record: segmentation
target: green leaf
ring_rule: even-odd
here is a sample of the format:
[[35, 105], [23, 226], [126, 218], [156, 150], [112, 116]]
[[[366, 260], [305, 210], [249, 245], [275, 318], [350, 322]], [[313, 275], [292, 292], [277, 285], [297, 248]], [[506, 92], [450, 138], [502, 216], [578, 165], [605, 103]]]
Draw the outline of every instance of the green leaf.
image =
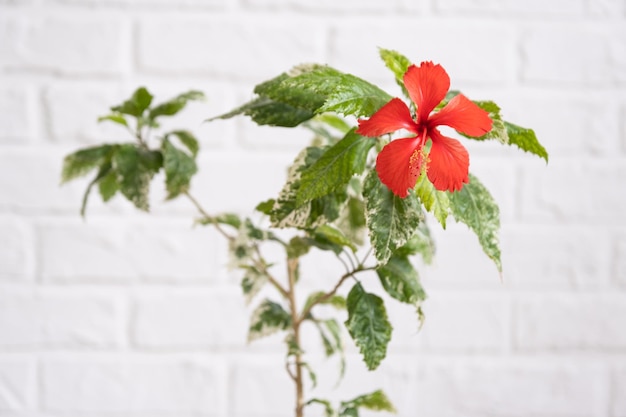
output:
[[199, 147], [198, 141], [194, 135], [191, 132], [183, 130], [178, 130], [170, 132], [166, 135], [166, 138], [173, 136], [177, 137], [180, 141], [182, 145], [186, 147], [194, 158], [198, 155]]
[[149, 111], [149, 119], [155, 120], [154, 119], [160, 116], [171, 116], [176, 114], [184, 108], [189, 101], [200, 100], [204, 100], [205, 96], [202, 92], [193, 90], [179, 95], [163, 103], [157, 105]]
[[479, 137], [473, 137], [466, 135], [462, 135], [468, 138], [476, 140], [485, 140], [494, 139], [504, 144], [509, 143], [509, 136], [503, 120], [500, 114], [500, 108], [494, 101], [473, 101], [477, 106], [489, 113], [489, 117], [493, 120], [492, 129], [484, 135]]
[[100, 166], [97, 174], [93, 180], [89, 183], [84, 194], [82, 202], [81, 207], [80, 213], [83, 218], [86, 214], [86, 208], [88, 200], [92, 187], [98, 183], [102, 179], [108, 175], [112, 171], [111, 167], [111, 163], [107, 162]]
[[354, 175], [362, 173], [365, 168], [369, 151], [376, 143], [376, 139], [360, 136], [352, 130], [341, 140], [325, 151], [321, 157], [301, 174], [300, 186], [296, 198], [296, 203], [300, 205], [311, 200], [327, 195], [346, 185]]
[[308, 230], [338, 219], [341, 208], [347, 197], [345, 191], [339, 191], [300, 205], [296, 204], [296, 195], [301, 185], [300, 180], [301, 172], [314, 163], [323, 153], [323, 149], [316, 147], [306, 147], [298, 156], [288, 171], [288, 178], [275, 203], [270, 215], [272, 226], [280, 228], [291, 227]]
[[304, 362], [300, 364], [303, 368], [307, 370], [310, 379], [312, 384], [312, 389], [314, 389], [317, 385], [317, 376], [310, 365], [308, 363]]
[[360, 283], [358, 283], [353, 286], [347, 298], [348, 320], [344, 323], [359, 349], [369, 370], [376, 369], [386, 355], [387, 346], [391, 338], [392, 327], [387, 318], [386, 310], [382, 299], [374, 294], [365, 292]]
[[371, 171], [366, 178], [364, 184], [364, 193], [366, 209], [366, 219], [373, 250], [380, 265], [386, 264], [394, 251], [399, 247], [405, 244], [416, 232], [417, 228], [424, 218], [418, 199], [412, 191], [406, 198], [401, 198], [393, 194], [385, 185], [381, 183], [375, 171]]
[[172, 199], [189, 190], [191, 178], [197, 171], [197, 166], [195, 161], [192, 156], [177, 148], [166, 138], [162, 142], [161, 148], [163, 156], [163, 163], [165, 171], [166, 181], [166, 188], [168, 192], [167, 199]]
[[306, 404], [307, 406], [313, 404], [319, 404], [323, 406], [324, 408], [324, 416], [327, 417], [335, 417], [335, 411], [330, 402], [331, 401], [315, 398], [309, 400]]
[[363, 245], [364, 241], [366, 221], [365, 216], [365, 204], [361, 199], [350, 196], [347, 201], [347, 204], [344, 206], [336, 225], [344, 234], [349, 239], [357, 245]]
[[99, 190], [101, 196], [104, 202], [108, 202], [119, 190], [120, 186], [117, 180], [117, 174], [113, 170], [109, 170], [107, 174], [102, 177], [98, 182]]
[[329, 305], [339, 310], [343, 310], [346, 309], [346, 300], [343, 296], [335, 294], [325, 299], [326, 293], [322, 291], [317, 291], [319, 292], [312, 293], [307, 299], [303, 307], [303, 311], [308, 310], [312, 305], [317, 304]]
[[248, 335], [248, 341], [252, 341], [264, 337], [282, 330], [288, 329], [291, 324], [291, 315], [279, 304], [265, 299], [252, 313], [251, 322]]
[[273, 199], [269, 199], [258, 204], [255, 208], [255, 210], [266, 215], [271, 215], [271, 213], [275, 204], [275, 200]]
[[349, 412], [347, 413], [343, 410], [363, 408], [374, 411], [386, 411], [396, 413], [395, 409], [391, 402], [381, 389], [377, 391], [357, 397], [349, 401], [341, 403], [341, 409], [340, 416], [349, 416], [356, 415]]
[[310, 238], [304, 238], [300, 236], [295, 236], [290, 240], [288, 245], [286, 248], [287, 255], [289, 259], [296, 259], [301, 257], [307, 254], [311, 247], [312, 243]]
[[263, 125], [287, 127], [294, 127], [314, 117], [315, 113], [312, 111], [295, 107], [291, 105], [275, 101], [267, 97], [259, 97], [227, 113], [206, 120], [211, 121], [218, 119], [228, 119], [240, 115], [244, 115], [248, 116], [259, 125]]
[[241, 286], [245, 299], [246, 304], [250, 304], [250, 303], [268, 281], [268, 276], [257, 268], [253, 266], [240, 267], [245, 271], [245, 275], [243, 277], [241, 281]]
[[377, 268], [376, 270], [382, 285], [387, 293], [392, 297], [404, 303], [411, 304], [416, 306], [426, 299], [426, 295], [422, 286], [421, 286], [418, 274], [409, 260], [406, 256], [392, 256], [386, 264]]
[[151, 151], [139, 148], [133, 144], [122, 144], [112, 158], [113, 169], [117, 173], [120, 192], [140, 210], [148, 211], [149, 207], [149, 189], [150, 181], [163, 165], [163, 157], [159, 151]]
[[129, 128], [128, 122], [122, 114], [117, 114], [112, 114], [107, 115], [97, 118], [98, 122], [109, 121], [125, 126], [125, 127]]
[[68, 155], [64, 158], [61, 177], [61, 182], [64, 183], [79, 177], [86, 175], [93, 170], [109, 162], [113, 154], [117, 148], [117, 145], [106, 144], [83, 149]]
[[423, 261], [427, 264], [431, 264], [435, 253], [435, 243], [431, 236], [429, 229], [426, 222], [422, 222], [417, 229], [416, 234], [407, 241], [404, 245], [397, 249], [394, 253], [395, 256], [409, 256], [417, 254], [421, 254]]
[[337, 254], [341, 253], [344, 247], [348, 247], [355, 253], [357, 249], [356, 246], [339, 230], [327, 224], [319, 226], [313, 231], [312, 236], [318, 248], [332, 250]]
[[323, 104], [316, 109], [316, 113], [335, 112], [346, 116], [369, 117], [393, 98], [391, 96], [376, 86], [362, 79], [350, 74], [346, 74], [327, 66], [315, 65], [302, 68], [297, 75], [286, 79], [281, 82], [281, 88], [291, 91], [299, 91], [318, 95], [324, 99]]
[[499, 271], [502, 271], [500, 256], [499, 240], [498, 236], [500, 224], [499, 213], [499, 208], [490, 193], [477, 178], [470, 174], [470, 181], [460, 190], [449, 194], [452, 213], [456, 220], [465, 224], [477, 235], [479, 242], [487, 256], [494, 261]]
[[379, 53], [381, 58], [385, 64], [393, 73], [395, 77], [396, 82], [402, 89], [405, 95], [405, 96], [409, 97], [408, 91], [406, 89], [403, 78], [410, 65], [412, 64], [408, 58], [401, 54], [396, 51], [387, 49], [379, 48]]
[[426, 173], [422, 173], [416, 182], [415, 191], [418, 197], [428, 212], [432, 213], [445, 230], [446, 226], [446, 222], [450, 209], [450, 204], [448, 194], [443, 191], [437, 190], [427, 177]]
[[139, 87], [133, 94], [130, 99], [125, 101], [121, 104], [117, 106], [112, 107], [111, 111], [124, 114], [127, 114], [138, 118], [142, 116], [144, 112], [150, 105], [152, 101], [153, 97], [148, 91], [145, 87]]
[[539, 143], [533, 130], [524, 128], [508, 122], [504, 122], [509, 138], [509, 143], [516, 146], [524, 151], [534, 154], [542, 158], [548, 163], [548, 154], [545, 148]]

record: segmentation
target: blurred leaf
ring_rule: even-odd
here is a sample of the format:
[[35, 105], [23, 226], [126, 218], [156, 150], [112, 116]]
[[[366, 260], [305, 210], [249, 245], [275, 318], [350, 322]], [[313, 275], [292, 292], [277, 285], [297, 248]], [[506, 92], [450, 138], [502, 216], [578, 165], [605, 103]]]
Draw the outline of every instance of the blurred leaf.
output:
[[265, 299], [252, 313], [251, 322], [248, 335], [248, 341], [251, 341], [270, 335], [279, 331], [288, 329], [291, 324], [291, 315], [279, 304]]
[[172, 199], [189, 190], [191, 178], [197, 171], [197, 166], [193, 157], [172, 145], [168, 138], [164, 138], [161, 148], [163, 156], [163, 165], [165, 170], [166, 182], [166, 187], [168, 194], [167, 199]]
[[487, 256], [494, 261], [499, 271], [503, 271], [500, 256], [499, 240], [498, 236], [500, 224], [499, 213], [499, 208], [490, 193], [476, 177], [470, 174], [470, 181], [460, 190], [449, 194], [452, 213], [456, 220], [465, 224], [475, 232], [482, 247]]
[[109, 121], [125, 126], [125, 127], [129, 128], [128, 122], [126, 121], [125, 117], [121, 114], [117, 114], [113, 113], [108, 115], [102, 116], [98, 118], [98, 122]]
[[416, 233], [404, 245], [397, 249], [394, 253], [395, 256], [408, 256], [418, 254], [422, 256], [423, 261], [427, 264], [431, 264], [435, 253], [435, 243], [431, 236], [429, 229], [426, 222], [422, 222], [417, 229]]
[[348, 247], [355, 253], [357, 249], [353, 242], [349, 239], [339, 230], [327, 224], [314, 228], [312, 235], [317, 247], [325, 250], [328, 249], [332, 250], [337, 254], [341, 253], [344, 247]]
[[105, 144], [83, 149], [68, 155], [64, 158], [61, 178], [61, 182], [64, 183], [79, 177], [86, 175], [93, 170], [109, 162], [118, 145]]
[[261, 271], [257, 267], [253, 266], [249, 266], [243, 267], [241, 267], [245, 272], [245, 273], [241, 281], [241, 286], [245, 299], [246, 304], [250, 304], [254, 297], [259, 294], [260, 291], [265, 285], [268, 281], [268, 275]]
[[175, 136], [180, 140], [181, 144], [185, 146], [189, 151], [194, 158], [198, 155], [199, 147], [198, 141], [194, 135], [191, 132], [183, 130], [178, 130], [170, 132], [166, 135], [166, 139], [170, 136]]
[[360, 351], [369, 370], [376, 369], [386, 355], [387, 346], [391, 338], [392, 327], [387, 318], [386, 310], [382, 299], [375, 295], [364, 291], [360, 283], [356, 283], [353, 287], [349, 294], [347, 299], [348, 319], [345, 324], [351, 336], [354, 340]]
[[362, 173], [365, 167], [369, 150], [376, 144], [376, 139], [360, 136], [351, 130], [344, 138], [328, 149], [309, 167], [302, 172], [299, 187], [296, 198], [296, 203], [300, 205], [311, 200], [327, 195], [346, 185], [354, 175]]
[[351, 417], [358, 416], [357, 409], [362, 408], [374, 411], [386, 411], [396, 413], [396, 410], [386, 395], [380, 389], [372, 393], [363, 395], [346, 402], [341, 402], [339, 417]]
[[117, 180], [117, 175], [113, 170], [109, 170], [106, 175], [105, 175], [98, 181], [99, 189], [100, 194], [104, 202], [108, 202], [119, 190], [119, 184]]
[[122, 144], [112, 158], [113, 170], [117, 173], [119, 188], [122, 194], [136, 206], [140, 210], [148, 211], [149, 207], [149, 188], [150, 182], [154, 175], [159, 171], [163, 164], [163, 158], [160, 152], [147, 150], [138, 147], [133, 144]]
[[121, 104], [113, 107], [111, 107], [111, 111], [124, 114], [127, 114], [138, 118], [142, 116], [144, 112], [150, 105], [152, 101], [153, 97], [148, 91], [145, 87], [139, 87], [133, 94], [130, 99], [125, 101]]
[[342, 210], [339, 218], [336, 223], [337, 226], [344, 234], [349, 239], [357, 245], [363, 245], [364, 241], [366, 221], [365, 216], [365, 204], [361, 199], [350, 196]]
[[171, 116], [176, 114], [184, 108], [189, 101], [205, 100], [205, 95], [199, 91], [192, 90], [177, 96], [163, 103], [157, 105], [150, 110], [148, 118], [153, 120], [158, 117], [163, 116]]
[[321, 404], [324, 408], [324, 416], [327, 417], [335, 417], [335, 410], [334, 410], [330, 401], [316, 398], [313, 398], [306, 403], [306, 405], [317, 404]]
[[408, 241], [415, 233], [423, 218], [421, 207], [412, 190], [406, 198], [401, 198], [393, 194], [378, 178], [376, 171], [371, 171], [367, 176], [364, 183], [364, 193], [366, 209], [366, 217], [371, 243], [380, 266], [386, 264], [394, 251]]

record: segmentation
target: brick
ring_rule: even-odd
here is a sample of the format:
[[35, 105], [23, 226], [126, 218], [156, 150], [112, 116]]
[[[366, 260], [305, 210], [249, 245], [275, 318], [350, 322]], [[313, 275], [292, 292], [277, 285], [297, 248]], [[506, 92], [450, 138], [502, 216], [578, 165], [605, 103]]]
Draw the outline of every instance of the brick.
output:
[[[322, 29], [316, 25], [310, 25], [306, 22], [286, 23], [282, 19], [278, 23], [271, 20], [260, 22], [258, 20], [246, 22], [239, 20], [223, 19], [179, 18], [169, 17], [165, 19], [155, 18], [141, 22], [138, 38], [139, 64], [142, 70], [163, 73], [189, 73], [253, 79], [256, 83], [277, 75], [302, 62], [321, 61], [324, 38]], [[211, 51], [211, 53], [198, 53], [198, 51]]]
[[234, 212], [249, 214], [258, 203], [277, 196], [284, 184], [287, 174], [287, 167], [294, 161], [295, 153], [275, 152], [259, 150], [255, 151], [239, 151], [211, 152], [198, 158], [199, 171], [192, 183], [192, 191], [209, 212], [213, 213], [226, 212]]
[[40, 347], [51, 348], [110, 348], [119, 344], [118, 334], [123, 328], [120, 307], [114, 299], [81, 293], [76, 295], [48, 292], [14, 292], [4, 291], [0, 297], [0, 346], [10, 348], [36, 348]]
[[221, 9], [226, 7], [231, 2], [228, 0], [56, 0], [60, 3], [82, 6], [86, 4], [101, 7], [145, 7], [156, 8], [179, 9], [197, 8], [208, 9]]
[[12, 70], [26, 70], [49, 71], [71, 75], [94, 74], [110, 75], [119, 74], [125, 70], [124, 60], [127, 46], [129, 31], [121, 20], [85, 15], [55, 16], [40, 17], [32, 15], [27, 17], [23, 15], [16, 18], [7, 17], [0, 20], [0, 33], [4, 33], [2, 37], [9, 40], [0, 47], [0, 68]]
[[165, 293], [142, 295], [136, 301], [133, 327], [134, 340], [138, 346], [145, 348], [168, 349], [194, 349], [239, 347], [245, 344], [248, 319], [240, 289], [233, 291], [203, 291], [183, 292], [169, 290]]
[[616, 284], [623, 288], [626, 288], [626, 237], [623, 233], [615, 239], [614, 248], [612, 252], [612, 271], [614, 278]]
[[34, 241], [29, 227], [22, 221], [14, 217], [0, 217], [0, 235], [2, 238], [0, 241], [0, 282], [18, 282], [32, 279], [34, 272]]
[[298, 11], [327, 13], [332, 12], [350, 12], [350, 15], [369, 13], [375, 12], [386, 13], [397, 11], [401, 0], [396, 0], [385, 2], [381, 2], [377, 0], [366, 0], [362, 1], [356, 0], [350, 0], [339, 2], [328, 0], [313, 2], [308, 2], [305, 0], [290, 0], [286, 1], [280, 0], [244, 0], [244, 6], [254, 9], [293, 9]]
[[[403, 315], [391, 320], [395, 325], [394, 337], [402, 344], [417, 346], [421, 349], [438, 353], [455, 351], [466, 352], [487, 352], [502, 351], [506, 347], [509, 334], [510, 310], [508, 297], [503, 293], [489, 294], [458, 294], [436, 291], [431, 291], [427, 300], [423, 303], [422, 308], [426, 318], [421, 331], [417, 332], [417, 320], [413, 320], [414, 308], [402, 308]], [[391, 309], [399, 309], [396, 305], [390, 302], [386, 305]], [[410, 321], [410, 327], [404, 329], [404, 323]]]
[[0, 143], [23, 143], [28, 141], [33, 137], [32, 127], [34, 122], [32, 112], [33, 100], [29, 90], [23, 87], [0, 87]]
[[626, 200], [621, 180], [626, 174], [626, 167], [618, 159], [563, 159], [551, 160], [548, 167], [541, 161], [523, 164], [521, 194], [521, 218], [525, 221], [529, 220], [562, 224], [573, 222], [586, 222], [590, 224], [604, 224], [619, 220], [626, 209]]
[[455, 223], [453, 219], [449, 217], [446, 229], [444, 231], [435, 219], [428, 219], [432, 235], [436, 245], [436, 255], [432, 265], [417, 266], [421, 276], [422, 282], [426, 289], [445, 289], [474, 288], [478, 287], [485, 288], [501, 288], [502, 283], [496, 265], [484, 254], [475, 234], [463, 224]]
[[620, 367], [614, 371], [612, 380], [613, 384], [612, 391], [612, 417], [626, 417], [626, 368]]
[[607, 377], [600, 367], [573, 365], [558, 365], [534, 363], [514, 365], [496, 363], [492, 360], [488, 363], [453, 363], [427, 364], [418, 369], [416, 399], [422, 413], [426, 415], [449, 416], [488, 415], [513, 417], [554, 416], [581, 417], [591, 415], [604, 415], [607, 405]]
[[505, 115], [505, 119], [534, 130], [538, 139], [546, 149], [550, 155], [567, 156], [589, 155], [607, 156], [614, 155], [619, 149], [619, 104], [614, 102], [610, 96], [600, 93], [596, 94], [585, 92], [584, 97], [578, 94], [556, 95], [550, 95], [539, 97], [515, 97], [512, 103], [507, 103]]
[[583, 295], [573, 294], [559, 294], [530, 297], [518, 300], [516, 307], [516, 344], [520, 349], [531, 350], [565, 349], [576, 350], [622, 349], [626, 348], [626, 330], [621, 321], [615, 318], [626, 316], [626, 297], [619, 294], [587, 294]]
[[0, 150], [0, 193], [3, 197], [0, 201], [0, 211], [17, 210], [22, 213], [31, 212], [69, 211], [78, 214], [83, 194], [86, 187], [86, 181], [79, 181], [60, 187], [60, 181], [63, 158], [67, 152], [57, 149], [47, 148], [27, 149], [12, 148]]
[[177, 283], [194, 282], [209, 282], [216, 279], [217, 264], [214, 235], [205, 228], [190, 228], [190, 221], [180, 222], [155, 219], [146, 222], [126, 224], [120, 220], [99, 222], [94, 219], [85, 224], [78, 219], [74, 221], [42, 224], [39, 229], [42, 251], [41, 267], [43, 280], [54, 282], [107, 282], [111, 283], [132, 281], [167, 282]]
[[[399, 26], [391, 20], [380, 19], [374, 24], [347, 23], [333, 29], [333, 46], [330, 58], [330, 64], [340, 70], [351, 73], [369, 80], [391, 80], [392, 76], [378, 57], [377, 45], [399, 51], [415, 63], [426, 60], [440, 63], [450, 75], [452, 88], [459, 88], [464, 84], [473, 83], [497, 85], [511, 80], [514, 71], [513, 64], [514, 56], [511, 50], [512, 33], [509, 27], [493, 23], [470, 24], [453, 21], [434, 21], [430, 19], [416, 20], [407, 26]], [[416, 43], [416, 39], [423, 40]]]
[[282, 366], [284, 359], [277, 356], [262, 359], [256, 358], [249, 360], [239, 360], [231, 367], [230, 374], [232, 391], [229, 400], [229, 406], [233, 416], [248, 416], [252, 417], [267, 416], [287, 417], [292, 415], [292, 397], [284, 394], [292, 391], [291, 382]]
[[131, 360], [119, 359], [113, 357], [97, 359], [51, 359], [44, 361], [41, 372], [41, 400], [42, 408], [50, 413], [78, 414], [97, 413], [110, 415], [165, 414], [181, 416], [196, 415], [211, 416], [219, 414], [223, 396], [224, 377], [219, 367], [214, 364], [194, 359], [179, 358], [160, 358], [153, 360], [139, 358]]
[[570, 225], [564, 226], [521, 226], [506, 227], [502, 234], [502, 247], [505, 283], [515, 288], [566, 289], [599, 289], [608, 287], [610, 279], [611, 252], [609, 239], [596, 229], [576, 228]]
[[512, 16], [516, 18], [522, 16], [533, 17], [545, 15], [571, 16], [579, 16], [583, 14], [585, 7], [585, 2], [581, 0], [570, 1], [566, 0], [551, 0], [547, 1], [535, 0], [525, 2], [522, 4], [514, 0], [506, 0], [502, 1], [494, 0], [436, 0], [436, 9], [447, 14], [450, 13], [467, 15], [468, 13], [480, 15], [489, 14], [500, 14]]
[[525, 30], [521, 36], [521, 47], [523, 55], [522, 76], [525, 81], [535, 83], [550, 83], [554, 85], [581, 85], [605, 86], [623, 82], [626, 78], [625, 46], [616, 40], [624, 38], [624, 33], [620, 25], [608, 25], [599, 26], [564, 23], [551, 23], [543, 25], [534, 26]]
[[36, 383], [35, 367], [31, 360], [25, 359], [16, 359], [0, 358], [0, 413], [8, 415], [11, 413], [23, 413], [33, 408], [34, 402], [34, 394]]
[[77, 143], [95, 145], [107, 142], [114, 142], [116, 137], [120, 141], [128, 141], [130, 137], [128, 131], [122, 127], [111, 123], [97, 123], [98, 117], [108, 114], [110, 107], [124, 101], [116, 92], [117, 88], [109, 86], [95, 86], [89, 83], [55, 83], [45, 90], [43, 98], [45, 109], [46, 123], [49, 128], [49, 135], [54, 142], [63, 143]]
[[596, 0], [588, 2], [587, 7], [587, 12], [590, 16], [616, 19], [623, 18], [626, 12], [626, 3], [622, 0]]

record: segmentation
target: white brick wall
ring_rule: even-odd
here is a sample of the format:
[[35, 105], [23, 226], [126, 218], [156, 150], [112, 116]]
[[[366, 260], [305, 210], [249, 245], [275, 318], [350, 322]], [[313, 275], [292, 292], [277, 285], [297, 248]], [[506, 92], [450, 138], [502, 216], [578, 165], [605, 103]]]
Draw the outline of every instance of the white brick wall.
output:
[[[77, 216], [85, 181], [58, 187], [62, 156], [80, 146], [125, 138], [123, 129], [97, 124], [95, 118], [143, 83], [163, 99], [192, 87], [206, 91], [209, 103], [194, 104], [175, 126], [193, 128], [202, 141], [201, 170], [193, 185], [196, 196], [210, 209], [249, 212], [257, 201], [275, 195], [294, 152], [307, 141], [307, 133], [254, 127], [244, 119], [201, 124], [202, 120], [248, 99], [255, 84], [299, 62], [325, 62], [393, 88], [393, 82], [377, 58], [377, 46], [397, 49], [415, 60], [439, 60], [450, 72], [454, 87], [464, 89], [471, 97], [496, 99], [508, 119], [533, 128], [551, 153], [549, 167], [537, 159], [495, 146], [471, 145], [472, 167], [500, 203], [502, 213], [503, 281], [465, 227], [451, 224], [446, 232], [435, 229], [439, 252], [435, 264], [420, 271], [431, 298], [423, 306], [428, 319], [420, 333], [412, 309], [390, 304], [395, 329], [390, 358], [375, 375], [364, 370], [353, 346], [348, 356], [348, 376], [332, 397], [342, 399], [381, 387], [386, 388], [403, 416], [450, 417], [626, 417], [626, 2], [622, 0], [340, 0], [0, 0], [0, 416], [40, 417], [107, 416], [246, 417], [289, 416], [292, 398], [277, 337], [248, 347], [245, 342], [246, 310], [236, 282], [226, 269], [226, 248], [218, 236], [204, 228], [192, 228], [193, 209], [182, 202], [162, 203], [164, 191], [155, 187], [151, 215], [139, 214], [118, 198], [106, 206], [93, 198], [86, 223]], [[334, 269], [320, 257], [307, 262], [303, 281], [308, 287], [331, 282]], [[322, 381], [333, 385], [335, 362], [323, 363]]]

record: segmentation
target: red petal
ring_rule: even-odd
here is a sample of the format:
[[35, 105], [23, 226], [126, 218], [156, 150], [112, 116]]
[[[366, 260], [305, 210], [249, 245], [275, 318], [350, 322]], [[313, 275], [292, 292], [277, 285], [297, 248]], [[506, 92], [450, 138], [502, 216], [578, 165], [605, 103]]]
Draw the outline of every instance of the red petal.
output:
[[403, 78], [405, 86], [413, 102], [417, 105], [418, 119], [419, 124], [425, 122], [432, 111], [444, 98], [450, 86], [450, 79], [444, 68], [440, 64], [435, 65], [431, 62], [422, 62], [419, 67], [412, 65], [409, 67]]
[[467, 151], [459, 141], [454, 139], [443, 136], [436, 129], [432, 129], [429, 133], [432, 140], [432, 146], [429, 155], [429, 161], [427, 171], [427, 176], [436, 189], [443, 191], [453, 191], [460, 190], [464, 184], [469, 182], [468, 171], [469, 173], [469, 156]]
[[482, 109], [463, 95], [459, 94], [452, 99], [445, 107], [435, 114], [430, 117], [430, 126], [445, 125], [449, 126], [460, 132], [470, 136], [478, 137], [488, 133], [492, 127], [492, 122], [488, 112]]
[[362, 119], [358, 120], [359, 126], [355, 133], [365, 136], [374, 137], [393, 132], [402, 129], [406, 129], [417, 134], [416, 122], [412, 119], [408, 106], [399, 98], [394, 98], [382, 107], [367, 120]]
[[420, 174], [422, 162], [422, 148], [418, 146], [419, 142], [419, 138], [415, 137], [395, 140], [386, 145], [378, 155], [376, 163], [376, 168], [381, 182], [387, 186], [396, 195], [403, 198], [408, 195], [408, 189], [413, 188]]

